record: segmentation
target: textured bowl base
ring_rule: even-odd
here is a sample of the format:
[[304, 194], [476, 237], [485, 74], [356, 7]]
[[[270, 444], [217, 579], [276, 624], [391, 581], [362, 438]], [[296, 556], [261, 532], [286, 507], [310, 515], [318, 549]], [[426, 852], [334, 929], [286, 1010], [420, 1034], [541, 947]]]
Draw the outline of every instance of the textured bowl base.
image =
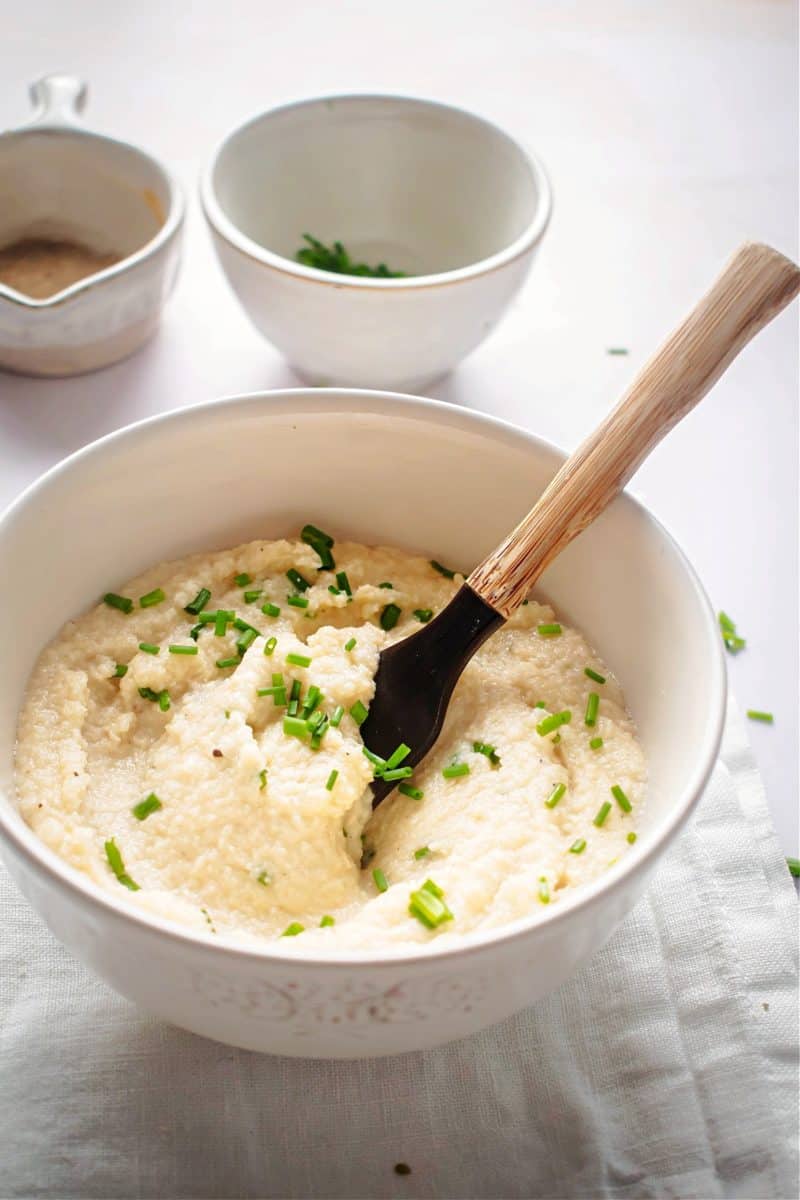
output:
[[109, 337], [79, 346], [18, 347], [0, 346], [0, 369], [17, 374], [39, 377], [64, 378], [87, 373], [110, 366], [130, 356], [142, 347], [154, 334], [158, 328], [160, 313], [136, 323]]

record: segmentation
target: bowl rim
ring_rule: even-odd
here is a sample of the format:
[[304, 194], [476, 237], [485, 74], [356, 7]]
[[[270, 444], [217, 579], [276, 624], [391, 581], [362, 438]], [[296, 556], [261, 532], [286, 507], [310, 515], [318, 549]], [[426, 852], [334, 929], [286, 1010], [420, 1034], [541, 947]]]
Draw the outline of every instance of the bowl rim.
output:
[[[217, 235], [246, 257], [287, 276], [332, 287], [377, 291], [408, 291], [457, 283], [488, 274], [511, 263], [528, 253], [544, 237], [552, 212], [552, 188], [543, 163], [537, 155], [491, 120], [463, 107], [411, 94], [382, 92], [345, 92], [318, 95], [291, 100], [256, 113], [228, 132], [216, 145], [199, 181], [201, 205], [209, 225]], [[537, 197], [532, 217], [521, 234], [505, 247], [491, 255], [454, 270], [390, 279], [338, 274], [306, 266], [272, 251], [247, 235], [230, 219], [217, 198], [214, 177], [221, 156], [230, 143], [251, 127], [266, 119], [291, 110], [334, 102], [358, 103], [367, 101], [388, 101], [438, 110], [482, 126], [514, 149], [531, 173]]]
[[58, 121], [37, 121], [3, 132], [0, 136], [0, 145], [8, 141], [37, 138], [43, 135], [73, 138], [111, 145], [133, 154], [144, 160], [160, 174], [168, 190], [169, 206], [163, 223], [153, 236], [135, 251], [116, 262], [73, 283], [50, 296], [38, 299], [24, 294], [0, 281], [0, 299], [24, 309], [48, 310], [60, 307], [75, 297], [102, 285], [153, 257], [176, 235], [184, 222], [186, 205], [183, 189], [175, 177], [159, 160], [139, 146], [74, 124], [64, 124]]
[[[29, 866], [50, 877], [56, 886], [77, 895], [76, 900], [151, 937], [162, 936], [189, 949], [215, 952], [221, 962], [232, 957], [281, 966], [329, 968], [368, 966], [375, 970], [416, 963], [429, 966], [454, 957], [467, 957], [525, 936], [535, 930], [564, 923], [600, 897], [620, 891], [631, 876], [651, 868], [683, 825], [702, 794], [718, 756], [726, 714], [726, 667], [714, 611], [695, 570], [675, 539], [642, 502], [625, 490], [614, 502], [630, 505], [667, 545], [686, 574], [697, 599], [707, 635], [712, 700], [693, 771], [682, 795], [645, 844], [640, 838], [614, 870], [580, 886], [548, 910], [528, 915], [498, 928], [467, 933], [458, 942], [437, 948], [435, 940], [422, 946], [388, 947], [380, 952], [317, 952], [309, 954], [282, 951], [280, 939], [257, 946], [196, 930], [143, 910], [93, 883], [89, 876], [69, 865], [41, 841], [16, 810], [12, 793], [0, 807], [0, 835]], [[485, 434], [514, 448], [542, 452], [558, 465], [567, 455], [552, 443], [505, 420], [442, 401], [378, 390], [350, 388], [294, 388], [235, 394], [160, 413], [122, 427], [82, 447], [44, 472], [0, 513], [0, 532], [26, 504], [60, 477], [78, 469], [84, 460], [102, 455], [120, 443], [149, 440], [164, 427], [193, 423], [199, 415], [230, 411], [231, 406], [297, 414], [299, 401], [305, 414], [342, 412], [342, 402], [361, 404], [355, 411], [388, 416], [397, 413]]]

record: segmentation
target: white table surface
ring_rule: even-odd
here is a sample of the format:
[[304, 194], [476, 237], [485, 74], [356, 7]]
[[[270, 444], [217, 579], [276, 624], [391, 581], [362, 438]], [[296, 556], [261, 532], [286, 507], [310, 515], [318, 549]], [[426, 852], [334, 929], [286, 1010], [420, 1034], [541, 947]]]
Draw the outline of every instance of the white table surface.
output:
[[[143, 145], [176, 171], [190, 197], [183, 272], [158, 337], [133, 359], [99, 373], [66, 381], [43, 381], [0, 374], [0, 506], [64, 455], [109, 431], [158, 411], [237, 392], [295, 384], [280, 356], [251, 329], [215, 263], [196, 197], [196, 177], [218, 139], [246, 116], [290, 97], [347, 90], [402, 91], [443, 99], [478, 110], [536, 148], [549, 168], [555, 195], [555, 216], [526, 289], [495, 335], [430, 394], [505, 417], [570, 449], [596, 423], [655, 345], [708, 283], [739, 240], [757, 237], [797, 256], [797, 19], [793, 0], [671, 0], [670, 4], [615, 0], [563, 3], [534, 0], [406, 0], [402, 3], [316, 0], [205, 0], [39, 1], [34, 9], [15, 0], [0, 0], [0, 128], [28, 118], [27, 83], [45, 73], [68, 70], [90, 81], [89, 125]], [[730, 682], [742, 706], [774, 710], [776, 725], [751, 729], [779, 837], [788, 854], [798, 852], [797, 759], [797, 525], [797, 306], [757, 338], [710, 396], [641, 469], [632, 488], [672, 530], [696, 566], [715, 605], [729, 611], [748, 640], [747, 650], [730, 663]], [[607, 355], [609, 345], [630, 348], [627, 358]]]

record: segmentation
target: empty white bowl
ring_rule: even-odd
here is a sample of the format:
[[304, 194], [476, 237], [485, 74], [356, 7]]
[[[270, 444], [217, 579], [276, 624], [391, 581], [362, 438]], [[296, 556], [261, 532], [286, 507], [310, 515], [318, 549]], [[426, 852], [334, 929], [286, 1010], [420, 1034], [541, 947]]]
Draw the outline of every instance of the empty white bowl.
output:
[[112, 434], [70, 457], [26, 491], [0, 520], [0, 560], [4, 565], [4, 607], [0, 636], [0, 847], [13, 878], [59, 939], [117, 990], [160, 1018], [213, 1038], [259, 1051], [326, 1057], [370, 1056], [419, 1049], [474, 1032], [519, 1010], [557, 986], [600, 947], [639, 897], [652, 871], [700, 796], [717, 754], [724, 714], [725, 676], [720, 637], [710, 605], [684, 556], [653, 516], [624, 495], [547, 570], [543, 589], [561, 614], [586, 633], [625, 688], [649, 761], [649, 787], [636, 845], [602, 877], [506, 928], [467, 935], [458, 947], [384, 950], [342, 956], [301, 958], [275, 943], [253, 950], [152, 917], [92, 883], [42, 844], [15, 809], [13, 778], [15, 727], [23, 693], [37, 654], [68, 617], [92, 606], [105, 591], [162, 559], [295, 532], [306, 520], [321, 521], [336, 535], [404, 546], [469, 569], [514, 525], [561, 464], [562, 454], [531, 435], [471, 411], [400, 395], [345, 391], [299, 390], [242, 397], [172, 413]]
[[[307, 100], [270, 110], [233, 131], [219, 146], [201, 183], [202, 201], [222, 268], [253, 324], [285, 355], [295, 370], [310, 382], [418, 390], [453, 366], [488, 335], [523, 282], [548, 223], [551, 191], [541, 164], [495, 125], [460, 109], [420, 99], [375, 95], [344, 95]], [[327, 243], [340, 239], [354, 259], [408, 273], [404, 279], [383, 279], [335, 274], [301, 265], [294, 260], [306, 232]]]
[[31, 96], [38, 108], [31, 122], [0, 136], [0, 247], [24, 238], [68, 240], [84, 244], [97, 253], [121, 255], [121, 260], [43, 299], [36, 299], [0, 282], [0, 367], [29, 374], [68, 376], [108, 365], [134, 352], [154, 333], [177, 274], [184, 205], [180, 189], [155, 159], [129, 144], [87, 131], [79, 121], [87, 96], [86, 85], [69, 76], [49, 76], [32, 85]]

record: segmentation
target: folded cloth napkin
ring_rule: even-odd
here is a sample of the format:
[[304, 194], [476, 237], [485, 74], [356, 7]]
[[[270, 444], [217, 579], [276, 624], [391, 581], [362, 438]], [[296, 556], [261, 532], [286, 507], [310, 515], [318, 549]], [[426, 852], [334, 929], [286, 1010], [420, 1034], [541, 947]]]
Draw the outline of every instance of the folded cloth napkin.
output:
[[763, 791], [740, 717], [732, 707], [719, 763], [692, 824], [673, 849], [646, 896], [609, 943], [574, 979], [515, 1019], [446, 1048], [389, 1059], [346, 1062], [289, 1060], [235, 1050], [147, 1019], [93, 978], [53, 940], [4, 875], [0, 879], [2, 933], [0, 1099], [0, 1196], [76, 1198], [417, 1197], [421, 1198], [730, 1197], [783, 1199], [797, 1196], [797, 1027], [796, 896], [769, 821]]

